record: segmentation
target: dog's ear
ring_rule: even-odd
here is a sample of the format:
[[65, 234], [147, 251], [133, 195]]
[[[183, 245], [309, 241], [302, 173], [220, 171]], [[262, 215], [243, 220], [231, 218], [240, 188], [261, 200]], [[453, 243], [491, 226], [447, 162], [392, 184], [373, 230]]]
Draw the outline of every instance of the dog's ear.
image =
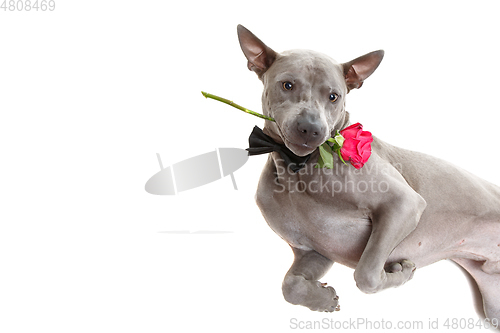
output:
[[349, 62], [342, 64], [346, 83], [349, 90], [356, 88], [360, 88], [362, 85], [364, 80], [370, 76], [374, 72], [381, 62], [383, 58], [384, 54], [384, 50], [379, 50], [367, 54], [357, 58]]
[[237, 30], [239, 42], [242, 50], [244, 54], [248, 61], [247, 65], [249, 69], [257, 73], [260, 78], [267, 70], [272, 64], [276, 58], [277, 53], [267, 46], [258, 38], [251, 32], [247, 29], [241, 25], [238, 25]]

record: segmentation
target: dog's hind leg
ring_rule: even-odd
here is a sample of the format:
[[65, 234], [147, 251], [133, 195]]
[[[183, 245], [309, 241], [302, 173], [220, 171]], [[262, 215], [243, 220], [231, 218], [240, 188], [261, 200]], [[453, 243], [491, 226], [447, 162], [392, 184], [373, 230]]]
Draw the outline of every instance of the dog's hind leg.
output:
[[457, 258], [452, 260], [454, 261], [465, 269], [475, 280], [478, 286], [483, 299], [483, 305], [486, 318], [492, 326], [496, 326], [499, 331], [500, 329], [500, 274], [490, 274], [483, 271], [482, 266], [485, 262], [461, 258]]
[[330, 269], [333, 264], [331, 260], [314, 251], [306, 251], [297, 249], [292, 247], [295, 257], [293, 264], [285, 276], [282, 287], [284, 298], [289, 302], [296, 305], [303, 305], [314, 311], [321, 311], [332, 312], [338, 309], [338, 298], [334, 289], [326, 284], [318, 281]]
[[462, 271], [468, 282], [472, 293], [473, 298], [473, 302], [474, 308], [476, 312], [481, 319], [485, 318], [483, 303], [483, 299], [477, 283], [470, 273], [462, 266], [458, 263], [452, 260], [449, 261], [453, 263]]
[[500, 274], [500, 261], [497, 261], [487, 260], [482, 266], [481, 268], [485, 273], [492, 274]]

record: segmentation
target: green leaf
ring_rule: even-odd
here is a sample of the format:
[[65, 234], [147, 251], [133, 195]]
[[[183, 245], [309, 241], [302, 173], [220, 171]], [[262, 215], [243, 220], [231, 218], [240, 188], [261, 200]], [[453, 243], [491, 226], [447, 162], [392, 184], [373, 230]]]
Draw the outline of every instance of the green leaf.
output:
[[322, 166], [320, 167], [326, 168], [333, 169], [333, 153], [332, 149], [327, 143], [323, 143], [320, 147], [319, 145], [320, 158], [318, 159], [318, 163]]
[[315, 168], [323, 168], [324, 164], [324, 162], [321, 157], [320, 155], [318, 158], [318, 162], [315, 166]]
[[337, 151], [337, 153], [341, 161], [346, 165], [347, 165], [347, 164], [343, 158], [342, 159], [341, 153], [339, 148]]
[[337, 133], [334, 138], [333, 138], [335, 142], [339, 145], [340, 149], [342, 147], [345, 140], [345, 139], [341, 134], [337, 132]]

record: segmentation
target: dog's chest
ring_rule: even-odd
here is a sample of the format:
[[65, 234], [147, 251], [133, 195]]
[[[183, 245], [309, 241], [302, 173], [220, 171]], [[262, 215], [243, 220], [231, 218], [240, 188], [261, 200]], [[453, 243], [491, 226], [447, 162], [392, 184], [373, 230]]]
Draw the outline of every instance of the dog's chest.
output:
[[328, 192], [324, 184], [319, 183], [313, 183], [312, 187], [304, 188], [300, 181], [289, 182], [285, 179], [277, 182], [275, 173], [265, 171], [262, 176], [256, 198], [259, 207], [269, 226], [282, 238], [293, 247], [305, 250], [314, 250], [338, 262], [354, 268], [365, 247], [371, 232], [371, 221], [364, 209], [347, 204], [340, 193]]

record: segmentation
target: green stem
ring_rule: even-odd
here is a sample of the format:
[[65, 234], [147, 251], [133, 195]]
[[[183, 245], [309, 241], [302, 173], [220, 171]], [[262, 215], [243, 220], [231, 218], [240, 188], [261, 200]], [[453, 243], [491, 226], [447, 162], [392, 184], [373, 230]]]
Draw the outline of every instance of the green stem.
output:
[[276, 120], [275, 119], [247, 109], [227, 99], [211, 94], [202, 91], [202, 93], [205, 98], [209, 98], [222, 102], [238, 109], [249, 114], [274, 122]]

